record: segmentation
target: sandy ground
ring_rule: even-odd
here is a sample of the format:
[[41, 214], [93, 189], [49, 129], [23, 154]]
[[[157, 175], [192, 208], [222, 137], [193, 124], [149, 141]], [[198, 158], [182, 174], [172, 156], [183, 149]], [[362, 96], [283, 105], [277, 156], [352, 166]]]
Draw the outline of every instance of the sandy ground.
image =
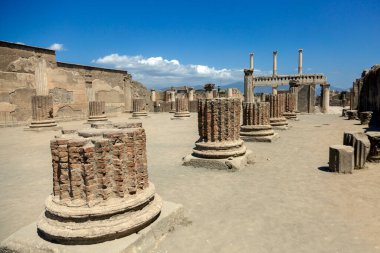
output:
[[[192, 114], [192, 118], [186, 121], [170, 120], [171, 113], [161, 114], [151, 114], [151, 118], [142, 120], [147, 136], [148, 162], [150, 179], [156, 186], [158, 193], [166, 200], [183, 204], [189, 224], [178, 227], [161, 242], [155, 252], [371, 252], [380, 252], [380, 165], [369, 164], [369, 168], [345, 175], [326, 172], [320, 167], [327, 166], [329, 145], [342, 143], [343, 131], [348, 130], [363, 130], [358, 121], [345, 120], [337, 115], [301, 115], [299, 122], [290, 122], [291, 126], [289, 130], [280, 132], [281, 138], [274, 143], [249, 143], [245, 145], [255, 153], [255, 163], [238, 172], [230, 172], [180, 166], [182, 157], [190, 153], [197, 138], [196, 114]], [[58, 132], [27, 132], [19, 127], [0, 129], [0, 241], [20, 228], [36, 220], [44, 208], [44, 200], [52, 189], [52, 173], [49, 140]], [[60, 123], [65, 128], [80, 128], [85, 127], [82, 121]], [[114, 122], [131, 121], [125, 116], [110, 119]]]

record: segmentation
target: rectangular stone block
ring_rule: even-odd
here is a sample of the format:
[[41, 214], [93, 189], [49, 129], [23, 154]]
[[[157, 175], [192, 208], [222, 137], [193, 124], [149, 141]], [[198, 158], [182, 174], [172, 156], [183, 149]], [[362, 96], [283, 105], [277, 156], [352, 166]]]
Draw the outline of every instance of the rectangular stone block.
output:
[[352, 172], [354, 168], [354, 148], [350, 146], [340, 145], [332, 145], [334, 146], [330, 146], [329, 153], [329, 167], [330, 171], [341, 173], [352, 173]]

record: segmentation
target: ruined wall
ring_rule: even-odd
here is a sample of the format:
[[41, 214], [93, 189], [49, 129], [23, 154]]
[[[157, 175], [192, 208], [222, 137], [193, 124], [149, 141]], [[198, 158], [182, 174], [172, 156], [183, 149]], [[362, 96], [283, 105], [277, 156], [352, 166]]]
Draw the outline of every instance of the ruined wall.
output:
[[0, 125], [9, 125], [24, 124], [30, 121], [32, 117], [31, 97], [36, 94], [36, 85], [34, 72], [37, 64], [41, 59], [45, 59], [47, 63], [47, 74], [49, 95], [53, 96], [53, 101], [54, 117], [58, 120], [86, 119], [88, 112], [88, 99], [86, 95], [86, 84], [91, 84], [93, 88], [96, 100], [101, 100], [106, 102], [106, 113], [118, 113], [124, 111], [124, 89], [125, 85], [131, 85], [132, 97], [145, 98], [151, 108], [150, 93], [141, 83], [132, 80], [128, 72], [119, 70], [108, 69], [72, 64], [56, 62], [56, 58], [55, 51], [46, 49], [5, 42], [0, 41]]
[[303, 85], [298, 88], [298, 110], [301, 112], [310, 113], [314, 113], [315, 111], [315, 104], [316, 96], [315, 85]]

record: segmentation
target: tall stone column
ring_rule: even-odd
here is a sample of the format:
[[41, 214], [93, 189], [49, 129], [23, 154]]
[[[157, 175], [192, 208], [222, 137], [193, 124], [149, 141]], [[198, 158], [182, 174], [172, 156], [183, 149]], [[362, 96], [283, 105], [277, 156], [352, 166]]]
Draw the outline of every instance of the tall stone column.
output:
[[241, 103], [240, 99], [230, 98], [216, 98], [214, 99], [200, 99], [198, 102], [198, 126], [199, 138], [196, 142], [192, 154], [184, 158], [184, 165], [199, 167], [203, 167], [225, 169], [231, 169], [236, 170], [246, 163], [247, 159], [247, 150], [243, 141], [240, 137], [240, 123]]
[[232, 98], [233, 96], [233, 89], [232, 88], [228, 88], [227, 91], [227, 98]]
[[270, 108], [270, 122], [271, 126], [275, 129], [282, 130], [286, 130], [288, 127], [288, 123], [286, 119], [283, 115], [285, 108], [285, 95], [283, 94], [273, 95], [273, 94], [269, 96]]
[[240, 129], [240, 134], [242, 139], [246, 141], [271, 142], [279, 136], [278, 134], [274, 132], [270, 123], [270, 103], [266, 102], [249, 103], [243, 102], [243, 124]]
[[299, 49], [298, 52], [299, 53], [298, 58], [298, 74], [301, 75], [302, 75], [302, 57], [303, 49]]
[[38, 234], [44, 239], [62, 244], [92, 244], [112, 240], [132, 234], [148, 226], [158, 217], [162, 207], [162, 198], [156, 194], [154, 185], [149, 181], [147, 164], [146, 147], [146, 136], [144, 128], [136, 127], [120, 129], [116, 128], [75, 130], [63, 131], [63, 135], [55, 138], [49, 142], [52, 156], [53, 184], [53, 192], [45, 202], [45, 209], [37, 224]]
[[124, 103], [125, 109], [124, 107], [124, 112], [128, 113], [132, 112], [132, 102], [133, 98], [132, 93], [132, 76], [130, 75], [128, 75], [124, 77]]
[[133, 99], [133, 111], [132, 118], [146, 118], [148, 115], [146, 108], [146, 100], [143, 98], [135, 98], [137, 99]]
[[190, 117], [189, 106], [189, 102], [187, 98], [185, 97], [180, 97], [176, 98], [176, 111], [173, 118], [170, 119], [187, 119]]
[[193, 101], [194, 99], [194, 91], [192, 88], [190, 91], [189, 89], [188, 95], [188, 99], [189, 101]]
[[106, 121], [108, 120], [106, 115], [105, 112], [105, 101], [90, 101], [89, 104], [89, 113], [88, 122], [101, 121]]
[[253, 85], [253, 79], [254, 81], [253, 74], [254, 70], [252, 69], [244, 69], [244, 101], [247, 102], [254, 102]]
[[46, 63], [45, 59], [41, 59], [37, 64], [35, 70], [35, 77], [36, 95], [32, 97], [31, 103], [32, 109], [32, 120], [30, 126], [24, 130], [53, 130], [57, 129], [57, 124], [54, 119], [53, 112], [53, 98], [49, 94], [48, 90], [47, 77], [47, 72]]
[[286, 119], [297, 120], [296, 108], [295, 103], [296, 105], [296, 95], [293, 93], [286, 93], [285, 96], [285, 111], [283, 114], [283, 115]]
[[153, 89], [151, 89], [151, 100], [152, 102], [156, 102], [156, 91]]
[[323, 99], [322, 104], [322, 112], [324, 113], [328, 113], [329, 109], [330, 93], [330, 86], [329, 84], [326, 84], [322, 85], [322, 90], [323, 94], [322, 99]]
[[277, 76], [277, 51], [273, 51], [273, 71], [272, 73], [273, 77]]

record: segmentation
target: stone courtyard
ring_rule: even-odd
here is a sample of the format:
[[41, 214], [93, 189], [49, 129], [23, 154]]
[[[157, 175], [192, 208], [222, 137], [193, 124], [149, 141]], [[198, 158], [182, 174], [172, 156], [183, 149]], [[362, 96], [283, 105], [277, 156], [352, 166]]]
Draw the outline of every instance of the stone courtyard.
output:
[[[238, 172], [232, 172], [182, 166], [182, 160], [194, 147], [194, 142], [199, 137], [197, 131], [197, 115], [193, 113], [188, 120], [170, 120], [171, 113], [150, 113], [151, 117], [142, 119], [130, 119], [131, 114], [122, 113], [117, 117], [109, 117], [110, 122], [142, 122], [146, 132], [149, 178], [155, 185], [156, 191], [163, 199], [183, 205], [186, 219], [153, 248], [153, 252], [334, 252], [380, 252], [380, 186], [380, 165], [373, 163], [367, 163], [367, 168], [355, 171], [351, 174], [340, 174], [328, 172], [329, 146], [342, 143], [344, 131], [363, 131], [363, 126], [357, 121], [347, 120], [337, 114], [329, 114], [299, 115], [299, 121], [289, 121], [289, 130], [281, 132], [280, 138], [274, 143], [245, 142], [247, 149], [253, 150], [254, 164], [249, 164]], [[0, 242], [21, 228], [37, 220], [44, 208], [44, 201], [52, 190], [52, 178], [50, 142], [59, 131], [33, 132], [23, 131], [23, 127], [1, 128], [0, 135], [0, 183], [2, 190], [0, 194]], [[58, 123], [64, 129], [81, 129], [85, 127], [85, 120]]]

